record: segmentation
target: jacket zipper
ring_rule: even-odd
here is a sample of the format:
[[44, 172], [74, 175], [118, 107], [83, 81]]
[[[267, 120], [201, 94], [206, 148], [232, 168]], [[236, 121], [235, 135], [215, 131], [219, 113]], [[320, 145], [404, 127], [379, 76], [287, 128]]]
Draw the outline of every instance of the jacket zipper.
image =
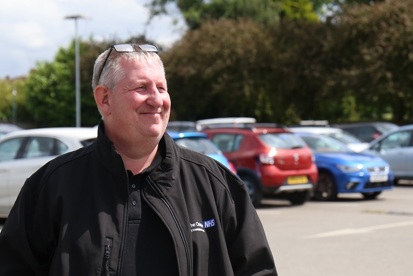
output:
[[112, 244], [113, 242], [111, 238], [107, 237], [106, 240], [104, 247], [103, 265], [102, 276], [109, 276], [110, 268], [110, 262], [112, 250]]
[[184, 245], [185, 253], [187, 261], [187, 269], [188, 275], [191, 275], [192, 268], [191, 261], [190, 252], [187, 239], [186, 239], [181, 226], [173, 209], [171, 205], [168, 201], [162, 194], [157, 186], [153, 183], [151, 179], [149, 179], [149, 182], [159, 196], [162, 201], [166, 206], [171, 214], [174, 221], [177, 226], [179, 233]]
[[[122, 235], [120, 243], [120, 256], [118, 262], [118, 272], [120, 276], [122, 273], [122, 266], [124, 250], [124, 245], [126, 237], [128, 218], [128, 201], [127, 201], [124, 208], [124, 216], [123, 220], [124, 222], [123, 224]], [[129, 176], [126, 170], [125, 169], [126, 179], [126, 185], [128, 191], [129, 187]], [[127, 190], [127, 199], [129, 194], [129, 193]]]

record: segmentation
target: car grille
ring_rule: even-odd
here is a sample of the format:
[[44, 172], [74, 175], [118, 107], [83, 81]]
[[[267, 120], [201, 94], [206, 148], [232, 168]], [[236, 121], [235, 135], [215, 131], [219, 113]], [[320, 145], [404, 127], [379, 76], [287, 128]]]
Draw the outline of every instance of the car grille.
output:
[[388, 172], [388, 167], [386, 166], [378, 166], [376, 167], [370, 167], [366, 168], [369, 173], [372, 174], [387, 174]]
[[376, 188], [385, 187], [389, 187], [391, 186], [391, 182], [389, 181], [385, 182], [378, 182], [372, 183], [370, 182], [366, 183], [365, 188]]

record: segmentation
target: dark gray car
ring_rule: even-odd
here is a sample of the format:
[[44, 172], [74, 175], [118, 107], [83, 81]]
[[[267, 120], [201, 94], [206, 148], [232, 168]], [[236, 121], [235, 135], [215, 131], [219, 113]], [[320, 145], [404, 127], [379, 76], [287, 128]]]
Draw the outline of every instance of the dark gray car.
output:
[[370, 142], [384, 134], [388, 132], [398, 128], [399, 127], [395, 124], [387, 122], [358, 122], [360, 123], [339, 124], [334, 126], [342, 129], [350, 133], [355, 136], [359, 139], [364, 142]]

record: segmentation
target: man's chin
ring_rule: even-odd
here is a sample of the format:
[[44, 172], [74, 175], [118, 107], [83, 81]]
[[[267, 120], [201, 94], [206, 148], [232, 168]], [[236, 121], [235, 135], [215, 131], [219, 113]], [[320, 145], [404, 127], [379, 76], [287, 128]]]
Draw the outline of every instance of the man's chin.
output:
[[147, 133], [149, 137], [158, 138], [162, 137], [166, 130], [167, 129], [158, 125], [157, 125], [149, 128]]

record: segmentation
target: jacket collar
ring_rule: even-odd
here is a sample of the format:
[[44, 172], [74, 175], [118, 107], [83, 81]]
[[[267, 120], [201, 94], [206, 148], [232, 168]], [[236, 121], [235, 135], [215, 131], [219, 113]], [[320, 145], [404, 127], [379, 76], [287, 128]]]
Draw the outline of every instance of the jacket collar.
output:
[[[161, 164], [149, 172], [149, 175], [154, 182], [162, 186], [170, 187], [178, 176], [179, 169], [179, 149], [175, 143], [169, 135], [166, 132], [159, 143], [159, 149], [161, 152], [162, 159]], [[118, 177], [126, 177], [126, 170], [120, 155], [116, 151], [113, 144], [105, 134], [103, 121], [101, 121], [98, 128], [98, 134], [96, 144], [98, 159], [107, 170]]]

